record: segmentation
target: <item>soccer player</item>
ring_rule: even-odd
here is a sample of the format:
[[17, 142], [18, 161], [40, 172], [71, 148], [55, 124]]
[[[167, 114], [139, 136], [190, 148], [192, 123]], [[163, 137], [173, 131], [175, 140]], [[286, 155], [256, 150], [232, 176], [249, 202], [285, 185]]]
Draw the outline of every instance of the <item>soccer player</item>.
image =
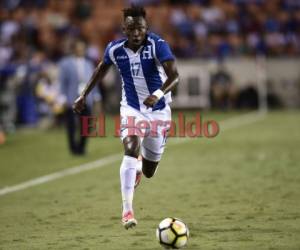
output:
[[[84, 110], [86, 98], [95, 85], [103, 79], [111, 65], [115, 65], [120, 73], [122, 80], [122, 97], [120, 110], [121, 120], [121, 137], [124, 147], [124, 154], [120, 169], [121, 190], [123, 203], [122, 222], [126, 229], [133, 227], [138, 223], [134, 217], [132, 204], [135, 187], [139, 184], [142, 174], [149, 179], [153, 176], [163, 153], [166, 140], [166, 135], [165, 130], [168, 129], [166, 123], [160, 123], [155, 121], [171, 121], [171, 111], [169, 105], [171, 101], [171, 91], [177, 84], [179, 80], [178, 72], [175, 63], [175, 59], [167, 42], [154, 33], [149, 32], [144, 8], [136, 6], [132, 6], [123, 10], [124, 18], [123, 31], [126, 38], [110, 42], [105, 51], [103, 60], [99, 63], [82, 93], [76, 100], [73, 107], [75, 112], [79, 113]], [[132, 133], [132, 129], [127, 126], [131, 117], [134, 117], [135, 124], [141, 121], [145, 121], [156, 125], [150, 128], [155, 133], [149, 133], [149, 127], [145, 127], [144, 133]]]

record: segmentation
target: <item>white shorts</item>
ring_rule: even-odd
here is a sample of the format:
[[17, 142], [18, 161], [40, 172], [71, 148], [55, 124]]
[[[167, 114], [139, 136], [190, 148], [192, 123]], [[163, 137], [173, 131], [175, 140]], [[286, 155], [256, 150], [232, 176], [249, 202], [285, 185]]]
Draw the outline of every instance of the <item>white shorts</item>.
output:
[[144, 158], [150, 161], [159, 162], [164, 151], [165, 146], [167, 137], [167, 133], [170, 127], [171, 117], [171, 110], [168, 104], [164, 109], [160, 110], [153, 111], [149, 108], [149, 112], [141, 112], [129, 106], [121, 106], [120, 111], [121, 118], [120, 131], [121, 140], [130, 135], [136, 135], [140, 138], [141, 142], [141, 153]]

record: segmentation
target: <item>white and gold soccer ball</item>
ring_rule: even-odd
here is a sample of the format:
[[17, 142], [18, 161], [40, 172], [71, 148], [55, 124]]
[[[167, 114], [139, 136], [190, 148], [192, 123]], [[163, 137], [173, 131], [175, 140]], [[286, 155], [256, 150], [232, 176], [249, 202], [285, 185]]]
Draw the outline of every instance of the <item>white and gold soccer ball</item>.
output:
[[177, 218], [171, 218], [171, 217], [165, 219], [161, 221], [156, 231], [156, 235], [159, 242], [165, 249], [179, 249], [185, 246], [186, 246], [189, 236], [189, 231], [187, 225], [181, 220]]

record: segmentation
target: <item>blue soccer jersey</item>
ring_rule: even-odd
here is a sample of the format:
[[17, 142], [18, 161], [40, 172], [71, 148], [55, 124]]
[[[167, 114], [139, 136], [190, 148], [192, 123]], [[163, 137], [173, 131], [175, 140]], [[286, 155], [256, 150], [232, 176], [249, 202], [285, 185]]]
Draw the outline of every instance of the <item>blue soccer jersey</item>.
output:
[[[170, 60], [174, 60], [174, 57], [167, 42], [162, 39], [154, 33], [148, 33], [146, 43], [136, 52], [134, 52], [130, 49], [124, 46], [127, 39], [123, 39], [114, 41], [109, 44], [105, 51], [103, 62], [108, 65], [115, 64], [120, 73], [122, 81], [122, 96], [121, 105], [128, 105], [142, 112], [146, 110], [146, 106], [142, 103], [146, 98], [156, 90], [160, 88], [167, 78], [167, 77], [161, 64], [166, 61]], [[167, 103], [171, 102], [171, 93], [169, 92], [153, 107], [153, 111], [163, 109]]]

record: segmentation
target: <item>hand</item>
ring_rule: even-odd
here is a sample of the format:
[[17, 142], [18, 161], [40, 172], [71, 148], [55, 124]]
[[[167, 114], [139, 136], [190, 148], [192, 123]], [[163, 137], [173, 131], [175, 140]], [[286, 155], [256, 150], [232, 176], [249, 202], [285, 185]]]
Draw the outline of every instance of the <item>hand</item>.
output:
[[75, 101], [72, 107], [74, 112], [78, 114], [80, 114], [85, 108], [86, 101], [84, 96], [79, 96]]
[[147, 108], [154, 107], [155, 104], [159, 101], [158, 97], [154, 95], [152, 95], [148, 96], [144, 101], [143, 104], [147, 106]]

